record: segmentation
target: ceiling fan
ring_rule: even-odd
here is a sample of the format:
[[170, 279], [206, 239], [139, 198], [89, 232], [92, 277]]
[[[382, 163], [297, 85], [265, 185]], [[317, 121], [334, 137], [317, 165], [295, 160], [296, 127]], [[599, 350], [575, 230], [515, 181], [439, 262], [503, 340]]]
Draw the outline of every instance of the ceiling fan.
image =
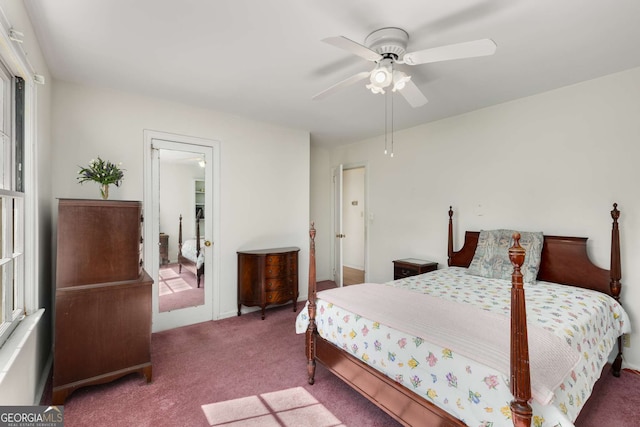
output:
[[322, 99], [338, 91], [343, 88], [368, 78], [371, 82], [365, 86], [374, 93], [384, 94], [386, 89], [390, 87], [393, 92], [400, 92], [412, 107], [420, 107], [428, 102], [425, 96], [406, 73], [396, 68], [394, 64], [416, 65], [457, 59], [493, 55], [496, 50], [496, 43], [490, 39], [483, 39], [431, 48], [414, 52], [405, 52], [409, 37], [407, 32], [399, 28], [393, 27], [387, 27], [375, 31], [367, 36], [363, 45], [343, 36], [328, 37], [322, 40], [327, 43], [352, 53], [376, 64], [373, 70], [360, 72], [344, 80], [313, 96], [314, 100]]

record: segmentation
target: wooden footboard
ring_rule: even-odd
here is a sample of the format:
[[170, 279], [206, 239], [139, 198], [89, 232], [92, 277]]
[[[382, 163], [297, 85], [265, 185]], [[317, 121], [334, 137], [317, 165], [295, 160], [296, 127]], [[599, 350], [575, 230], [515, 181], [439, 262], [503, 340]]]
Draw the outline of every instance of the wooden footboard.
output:
[[410, 426], [460, 427], [466, 425], [445, 411], [427, 401], [422, 397], [403, 386], [327, 341], [318, 336], [316, 339], [315, 358], [324, 366], [385, 412], [402, 424]]
[[[314, 383], [315, 369], [317, 360], [356, 390], [401, 423], [405, 425], [464, 426], [462, 422], [426, 400], [320, 337], [315, 323], [316, 303], [315, 229], [312, 222], [310, 230], [309, 292], [308, 303], [309, 323], [306, 333], [306, 348], [308, 379], [309, 385]], [[611, 215], [613, 222], [611, 248], [611, 270], [601, 269], [591, 263], [586, 252], [586, 238], [545, 236], [539, 279], [551, 282], [599, 290], [608, 294], [619, 300], [621, 272], [620, 263], [618, 222], [619, 212], [615, 203]], [[520, 269], [525, 259], [525, 251], [519, 244], [520, 235], [516, 233], [514, 237], [515, 244], [509, 250], [509, 258], [513, 265], [511, 300], [511, 362], [510, 385], [514, 400], [510, 403], [514, 427], [530, 427], [532, 418], [528, 344], [527, 333], [525, 293]], [[466, 232], [464, 245], [460, 251], [453, 251], [453, 210], [449, 209], [449, 234], [448, 249], [449, 265], [468, 267], [473, 257], [478, 240], [479, 232]], [[618, 339], [618, 355], [613, 366], [614, 375], [619, 376], [622, 357], [622, 344]]]
[[315, 320], [316, 310], [316, 274], [315, 251], [315, 237], [316, 231], [312, 222], [310, 231], [309, 297], [308, 302], [309, 324], [306, 333], [306, 349], [308, 376], [308, 384], [314, 384], [316, 361], [320, 362], [328, 369], [369, 400], [403, 425], [412, 426], [425, 425], [437, 427], [462, 427], [466, 425], [461, 421], [374, 369], [320, 337], [317, 331]]

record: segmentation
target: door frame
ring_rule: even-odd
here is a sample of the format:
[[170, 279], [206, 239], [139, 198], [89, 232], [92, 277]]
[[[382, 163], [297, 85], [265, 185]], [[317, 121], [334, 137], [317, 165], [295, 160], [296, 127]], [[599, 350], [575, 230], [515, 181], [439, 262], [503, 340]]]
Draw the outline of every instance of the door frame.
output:
[[[153, 322], [152, 331], [156, 332], [205, 321], [218, 319], [220, 311], [220, 256], [219, 252], [220, 238], [220, 141], [144, 129], [143, 133], [144, 145], [144, 154], [143, 159], [144, 179], [143, 183], [144, 191], [143, 210], [145, 219], [143, 224], [144, 240], [143, 248], [145, 268], [154, 280], [152, 299]], [[207, 269], [204, 277], [205, 283], [209, 280], [210, 296], [204, 305], [211, 308], [203, 313], [196, 310], [187, 308], [163, 313], [159, 312], [158, 298], [159, 294], [157, 281], [158, 277], [159, 253], [158, 249], [159, 241], [159, 201], [154, 191], [153, 150], [153, 140], [161, 142], [175, 143], [211, 149], [212, 155], [207, 168], [211, 167], [211, 182], [207, 182], [207, 192], [211, 193], [212, 213], [207, 213], [206, 228], [211, 229], [209, 237], [205, 229], [202, 236], [214, 242], [213, 251], [205, 252]], [[205, 288], [205, 299], [207, 293]]]
[[342, 250], [343, 246], [342, 241], [343, 232], [342, 211], [343, 183], [343, 165], [340, 164], [334, 168], [332, 175], [333, 211], [333, 242], [332, 249], [333, 279], [338, 288], [343, 286], [343, 259]]
[[[364, 223], [364, 272], [365, 270], [364, 282], [368, 282], [369, 278], [369, 226], [371, 219], [368, 211], [369, 181], [368, 167], [366, 162], [355, 162], [357, 163], [340, 164], [332, 169], [332, 235], [331, 256], [333, 268], [333, 276], [337, 286], [343, 286], [343, 257], [342, 250], [343, 246], [336, 235], [344, 233], [342, 221], [342, 200], [338, 201], [338, 196], [342, 197], [343, 193], [344, 179], [343, 174], [344, 170], [360, 168], [364, 169], [363, 209], [365, 218]], [[338, 273], [341, 281], [339, 284], [335, 279]], [[337, 180], [340, 184], [340, 188], [337, 190]], [[339, 172], [340, 177], [336, 177]]]

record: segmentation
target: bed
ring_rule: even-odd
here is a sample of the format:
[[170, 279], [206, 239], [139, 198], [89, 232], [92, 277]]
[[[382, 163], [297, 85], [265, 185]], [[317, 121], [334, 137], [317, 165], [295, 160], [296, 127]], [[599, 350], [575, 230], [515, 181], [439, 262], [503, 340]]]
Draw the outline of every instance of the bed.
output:
[[179, 273], [181, 273], [183, 267], [184, 267], [195, 275], [197, 280], [197, 287], [200, 287], [201, 278], [204, 274], [204, 239], [201, 238], [200, 227], [200, 219], [201, 211], [198, 211], [198, 214], [196, 218], [196, 238], [192, 239], [183, 240], [182, 214], [179, 217], [178, 250]]
[[[525, 264], [526, 253], [520, 244], [521, 234], [515, 233], [508, 255], [512, 270], [510, 280], [485, 278], [467, 274], [478, 248], [484, 247], [485, 232], [466, 231], [462, 249], [453, 251], [453, 211], [449, 209], [448, 255], [449, 268], [380, 285], [365, 284], [316, 293], [315, 272], [315, 228], [311, 227], [308, 309], [301, 312], [296, 319], [296, 331], [306, 333], [306, 349], [309, 385], [314, 383], [316, 361], [320, 363], [401, 423], [405, 425], [445, 426], [570, 426], [590, 394], [612, 349], [618, 347], [612, 367], [613, 376], [620, 376], [622, 357], [621, 334], [629, 332], [629, 318], [618, 302], [621, 289], [621, 277], [618, 220], [620, 214], [615, 203], [612, 212], [611, 265], [609, 270], [598, 268], [588, 258], [585, 238], [554, 236], [542, 236], [537, 277], [523, 284], [530, 264]], [[482, 343], [468, 344], [463, 334], [476, 335], [484, 324], [489, 325]], [[466, 313], [466, 321], [455, 332], [451, 328], [457, 323], [450, 313]], [[404, 323], [389, 318], [399, 310], [413, 316]], [[348, 293], [365, 302], [365, 307], [354, 305]], [[420, 310], [422, 302], [431, 304], [426, 317]], [[402, 309], [392, 309], [396, 296]], [[411, 328], [425, 326], [427, 331], [417, 332]], [[387, 305], [375, 306], [382, 298]], [[548, 340], [548, 348], [539, 343]]]

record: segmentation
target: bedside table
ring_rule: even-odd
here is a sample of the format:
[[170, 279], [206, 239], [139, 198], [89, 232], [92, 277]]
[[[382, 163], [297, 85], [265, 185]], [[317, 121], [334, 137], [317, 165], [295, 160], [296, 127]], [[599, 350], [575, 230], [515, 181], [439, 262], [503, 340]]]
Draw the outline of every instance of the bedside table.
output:
[[394, 280], [400, 279], [425, 273], [437, 270], [438, 263], [430, 261], [412, 258], [393, 260], [394, 268]]
[[159, 244], [160, 262], [160, 266], [165, 265], [169, 263], [169, 257], [168, 253], [169, 253], [168, 249], [169, 241], [168, 243], [169, 237], [167, 234], [161, 233], [159, 235]]

